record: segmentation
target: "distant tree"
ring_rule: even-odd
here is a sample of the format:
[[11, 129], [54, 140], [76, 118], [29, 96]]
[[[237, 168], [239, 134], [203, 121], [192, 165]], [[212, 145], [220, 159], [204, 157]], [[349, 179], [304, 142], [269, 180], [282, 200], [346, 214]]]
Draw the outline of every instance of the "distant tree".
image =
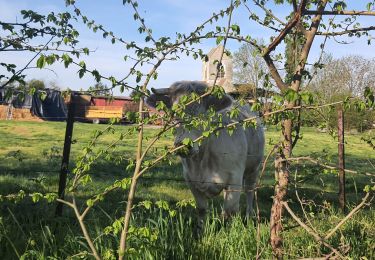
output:
[[90, 91], [92, 95], [111, 95], [111, 91], [109, 90], [108, 86], [102, 83], [103, 82], [99, 82], [94, 85], [95, 86], [90, 86], [88, 89], [88, 91]]
[[241, 46], [238, 51], [234, 53], [233, 58], [234, 70], [233, 79], [234, 83], [246, 84], [250, 84], [257, 88], [261, 88], [263, 86], [264, 82], [265, 71], [267, 71], [267, 66], [264, 61], [264, 60], [259, 51], [259, 50], [252, 45], [246, 43]]
[[56, 83], [58, 82], [53, 81], [51, 83], [50, 81], [48, 88], [55, 90], [62, 90], [63, 88]]
[[[348, 96], [357, 99], [362, 99], [366, 86], [375, 90], [375, 59], [367, 59], [361, 56], [346, 56], [335, 60], [331, 54], [325, 54], [322, 59], [322, 69], [316, 68], [311, 74], [315, 74], [311, 83], [307, 85], [307, 89], [315, 93], [319, 98], [320, 102], [325, 103], [337, 102], [344, 99]], [[373, 111], [359, 111], [354, 107], [348, 107], [345, 111], [345, 127], [347, 130], [354, 129], [361, 131], [368, 129], [375, 120], [375, 116]], [[337, 112], [327, 107], [320, 109], [319, 114], [311, 113], [305, 113], [305, 123], [309, 125], [314, 125], [319, 124], [320, 126], [335, 129], [337, 125]]]
[[45, 82], [43, 80], [33, 79], [29, 81], [26, 85], [28, 89], [32, 89], [36, 91], [40, 90], [44, 90], [46, 87]]
[[306, 87], [310, 90], [318, 94], [323, 101], [327, 102], [332, 101], [333, 98], [342, 95], [349, 95], [353, 97], [362, 97], [366, 87], [369, 87], [374, 90], [375, 88], [375, 59], [367, 59], [361, 56], [355, 55], [348, 56], [337, 59], [334, 59], [332, 55], [328, 54], [323, 59], [323, 68], [314, 70], [315, 75], [313, 81]]

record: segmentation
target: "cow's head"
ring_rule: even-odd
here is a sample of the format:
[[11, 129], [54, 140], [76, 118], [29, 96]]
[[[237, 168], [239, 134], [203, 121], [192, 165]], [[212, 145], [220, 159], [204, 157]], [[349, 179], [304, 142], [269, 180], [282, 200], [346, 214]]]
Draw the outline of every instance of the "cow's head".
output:
[[[198, 95], [203, 95], [207, 90], [207, 86], [204, 82], [196, 81], [181, 81], [173, 83], [169, 88], [151, 89], [153, 93], [146, 99], [146, 103], [150, 106], [155, 108], [159, 102], [163, 102], [169, 109], [175, 104], [177, 104], [182, 97], [190, 95], [194, 93]], [[201, 100], [188, 105], [183, 112], [191, 116], [196, 116], [200, 114], [204, 114], [211, 108], [218, 112], [231, 106], [233, 101], [231, 97], [227, 95], [223, 95], [220, 99], [214, 95], [210, 94], [211, 95], [204, 96]], [[176, 128], [175, 139], [175, 146], [179, 146], [184, 139], [187, 138], [194, 140], [203, 134], [200, 129], [193, 129], [187, 130], [182, 123], [181, 125]], [[199, 148], [197, 144], [193, 145], [186, 155], [192, 155], [198, 152]]]
[[[153, 93], [151, 96], [146, 99], [146, 103], [150, 106], [155, 108], [158, 102], [163, 102], [170, 109], [174, 104], [178, 103], [181, 97], [189, 95], [195, 93], [199, 95], [203, 95], [207, 91], [207, 87], [206, 83], [198, 81], [179, 81], [172, 84], [169, 88], [151, 89]], [[185, 112], [189, 114], [194, 115], [205, 112], [211, 107], [217, 111], [224, 109], [232, 105], [232, 98], [227, 95], [222, 96], [224, 97], [219, 98], [213, 95], [208, 95], [204, 97], [199, 102], [195, 102], [191, 104], [186, 108]]]

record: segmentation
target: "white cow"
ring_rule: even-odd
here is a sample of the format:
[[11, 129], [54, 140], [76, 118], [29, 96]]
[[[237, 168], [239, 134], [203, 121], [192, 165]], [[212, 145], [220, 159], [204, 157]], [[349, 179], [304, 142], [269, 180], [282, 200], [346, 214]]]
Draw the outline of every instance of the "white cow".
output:
[[[224, 190], [224, 216], [229, 216], [239, 211], [239, 204], [241, 189], [245, 190], [247, 197], [247, 215], [251, 214], [253, 207], [254, 190], [264, 152], [264, 132], [259, 118], [255, 127], [249, 127], [245, 129], [240, 124], [230, 135], [227, 129], [220, 130], [218, 137], [214, 134], [205, 139], [199, 146], [196, 142], [186, 154], [180, 154], [183, 166], [183, 174], [195, 198], [198, 212], [198, 228], [203, 228], [208, 199], [212, 198]], [[212, 95], [208, 95], [199, 102], [189, 105], [184, 112], [191, 116], [207, 115], [209, 107], [215, 108], [216, 115], [222, 114], [223, 125], [246, 118], [256, 116], [255, 112], [251, 112], [248, 105], [241, 106], [229, 96], [225, 95], [220, 99]], [[207, 86], [204, 82], [194, 81], [179, 81], [164, 89], [152, 89], [153, 93], [146, 101], [148, 105], [155, 107], [158, 101], [162, 101], [169, 107], [178, 102], [181, 97], [196, 92], [199, 96], [207, 91]], [[186, 137], [193, 140], [202, 135], [203, 131], [199, 129], [193, 129], [187, 130], [182, 122], [176, 129], [175, 138], [175, 146], [179, 146]], [[236, 118], [230, 118], [228, 112], [235, 106], [239, 107], [240, 113]]]

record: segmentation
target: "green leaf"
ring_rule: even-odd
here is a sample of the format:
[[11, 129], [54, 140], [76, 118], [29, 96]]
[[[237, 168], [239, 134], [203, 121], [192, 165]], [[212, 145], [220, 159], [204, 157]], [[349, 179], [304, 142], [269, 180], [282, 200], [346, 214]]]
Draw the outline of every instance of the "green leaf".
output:
[[189, 138], [184, 138], [182, 142], [183, 145], [188, 145], [186, 146], [191, 145], [193, 144], [193, 141]]
[[58, 196], [56, 193], [47, 193], [44, 197], [48, 202], [49, 203], [50, 203], [56, 200]]
[[45, 58], [46, 63], [49, 65], [53, 64], [56, 60], [56, 56], [57, 55], [53, 54], [48, 56]]
[[313, 103], [313, 95], [311, 93], [305, 92], [301, 94], [301, 98], [304, 104], [309, 105]]
[[41, 69], [44, 67], [45, 67], [46, 63], [46, 60], [44, 55], [40, 55], [40, 56], [37, 61], [37, 67]]
[[63, 58], [65, 68], [67, 68], [73, 60], [72, 59], [68, 54], [64, 53], [62, 56], [62, 60]]
[[369, 2], [366, 6], [367, 10], [370, 11], [371, 11], [371, 9], [374, 4], [374, 3]]
[[92, 75], [96, 78], [94, 79], [98, 82], [100, 82], [101, 78], [101, 76], [97, 70], [93, 70], [92, 73]]
[[44, 92], [41, 92], [40, 94], [40, 98], [41, 100], [45, 100], [45, 99], [47, 96], [48, 95]]
[[240, 27], [237, 25], [235, 24], [234, 23], [231, 27], [234, 32], [236, 32], [236, 34], [240, 34]]
[[152, 202], [148, 200], [146, 200], [141, 202], [140, 201], [139, 205], [142, 206], [147, 209], [150, 209], [152, 205]]
[[94, 205], [94, 201], [92, 199], [88, 199], [86, 202], [87, 206], [92, 207]]
[[224, 37], [222, 36], [218, 36], [216, 39], [216, 43], [218, 46], [221, 42], [222, 40], [223, 42]]
[[43, 195], [40, 193], [36, 193], [38, 192], [32, 194], [32, 200], [34, 203], [38, 202], [42, 197], [43, 199]]
[[285, 94], [285, 96], [284, 96], [287, 101], [289, 102], [293, 102], [297, 100], [298, 100], [299, 96], [297, 92], [292, 89], [288, 89]]

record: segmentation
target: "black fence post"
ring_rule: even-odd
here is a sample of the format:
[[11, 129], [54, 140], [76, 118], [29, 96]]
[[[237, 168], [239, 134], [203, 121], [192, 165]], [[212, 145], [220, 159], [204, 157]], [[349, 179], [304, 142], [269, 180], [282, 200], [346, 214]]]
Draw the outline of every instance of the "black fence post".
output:
[[[64, 142], [63, 155], [60, 171], [59, 181], [58, 196], [59, 199], [64, 199], [66, 184], [69, 162], [70, 153], [72, 141], [73, 127], [74, 123], [75, 109], [74, 96], [72, 93], [70, 97], [70, 101], [68, 104], [68, 111], [66, 127], [65, 138]], [[59, 202], [58, 201], [55, 214], [58, 216], [62, 216], [63, 207], [63, 203]]]
[[338, 147], [339, 165], [338, 163], [339, 171], [339, 204], [342, 211], [345, 212], [346, 197], [345, 190], [345, 161], [344, 140], [344, 116], [343, 109], [341, 106], [338, 110]]

